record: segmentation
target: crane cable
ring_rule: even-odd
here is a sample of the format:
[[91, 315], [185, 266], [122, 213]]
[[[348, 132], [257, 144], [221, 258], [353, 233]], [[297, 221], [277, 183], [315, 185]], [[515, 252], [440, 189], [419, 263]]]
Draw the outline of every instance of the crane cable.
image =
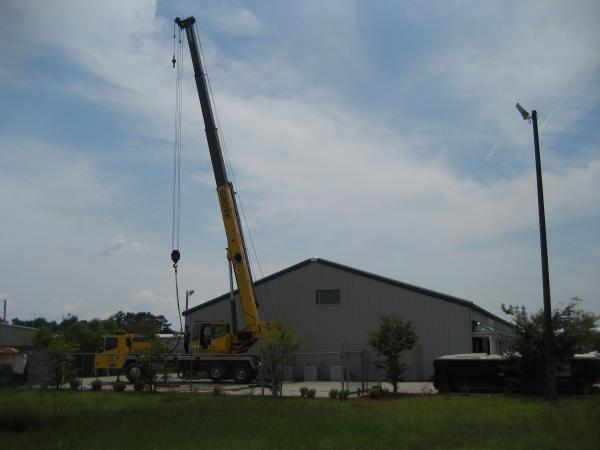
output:
[[[181, 158], [181, 144], [182, 140], [181, 125], [182, 97], [182, 50], [181, 29], [178, 33], [178, 43], [176, 40], [176, 27], [174, 23], [173, 36], [173, 56], [171, 61], [176, 72], [175, 112], [174, 123], [173, 172], [172, 197], [172, 239], [171, 243], [172, 247], [171, 258], [174, 270], [176, 298], [179, 322], [180, 322], [180, 333], [183, 333], [183, 327], [179, 297], [178, 278], [178, 264], [181, 255], [179, 250], [180, 242], [180, 221], [181, 199], [181, 180], [180, 176]], [[181, 334], [175, 346], [169, 353], [171, 353], [178, 344], [181, 337]]]
[[[208, 74], [206, 63], [201, 42], [198, 37], [198, 45], [203, 63], [204, 73], [207, 83], [216, 120], [217, 132], [223, 145], [223, 149], [225, 154], [225, 162], [227, 166], [227, 170], [231, 175], [232, 183], [235, 187], [237, 183], [223, 132], [210, 81]], [[239, 203], [245, 228], [250, 239], [251, 246], [261, 278], [264, 278], [261, 264], [254, 243], [252, 235], [246, 216], [241, 196], [234, 188], [234, 195], [238, 196]], [[276, 321], [278, 320], [275, 308], [273, 306], [270, 292], [266, 284], [264, 287], [272, 314]], [[194, 26], [196, 36], [199, 36], [196, 23]], [[249, 259], [250, 266], [252, 266], [252, 261]], [[252, 267], [249, 268], [252, 275]]]

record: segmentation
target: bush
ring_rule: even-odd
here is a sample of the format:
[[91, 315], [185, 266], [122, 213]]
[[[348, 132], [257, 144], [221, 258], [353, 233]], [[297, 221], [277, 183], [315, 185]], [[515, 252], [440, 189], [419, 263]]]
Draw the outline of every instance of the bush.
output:
[[113, 384], [113, 390], [117, 392], [122, 392], [124, 391], [126, 387], [126, 383], [122, 381], [118, 380]]
[[306, 398], [310, 399], [315, 398], [316, 394], [316, 389], [309, 389], [306, 394]]
[[97, 378], [91, 382], [91, 386], [92, 390], [96, 391], [100, 391], [102, 388], [103, 384], [102, 380], [101, 380]]
[[382, 397], [389, 397], [390, 395], [390, 391], [389, 389], [384, 387], [381, 392], [382, 392]]
[[338, 389], [331, 389], [329, 392], [329, 397], [332, 399], [337, 399], [338, 397]]
[[370, 388], [368, 392], [371, 399], [376, 399], [381, 398], [382, 394], [382, 389], [378, 386], [374, 386]]
[[338, 395], [338, 398], [341, 400], [347, 400], [350, 393], [350, 391], [346, 390], [341, 390]]
[[375, 350], [380, 358], [374, 365], [385, 374], [385, 379], [391, 383], [396, 394], [398, 387], [398, 383], [404, 380], [409, 365], [402, 359], [403, 352], [412, 349], [417, 340], [416, 329], [413, 322], [404, 322], [401, 318], [382, 315], [380, 318], [380, 325], [378, 330], [369, 332], [369, 343]]
[[71, 389], [74, 390], [78, 390], [81, 386], [81, 380], [76, 378], [75, 378], [71, 380], [69, 384]]
[[309, 388], [304, 386], [299, 389], [301, 398], [307, 398], [308, 393], [309, 389]]
[[217, 385], [215, 385], [213, 389], [213, 395], [218, 396], [219, 396], [223, 395], [223, 391], [221, 386]]
[[142, 391], [145, 388], [146, 384], [144, 380], [140, 378], [137, 378], [133, 383], [134, 390], [138, 392]]

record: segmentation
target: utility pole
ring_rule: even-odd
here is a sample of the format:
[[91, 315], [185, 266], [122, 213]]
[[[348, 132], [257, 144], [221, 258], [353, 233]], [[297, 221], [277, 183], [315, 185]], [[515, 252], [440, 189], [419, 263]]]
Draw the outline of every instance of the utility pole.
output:
[[7, 303], [7, 299], [5, 298], [2, 299], [3, 303], [3, 322], [7, 323], [6, 317]]
[[544, 202], [539, 138], [537, 111], [533, 110], [531, 115], [517, 102], [517, 108], [525, 120], [531, 120], [533, 128], [536, 171], [540, 238], [543, 290], [544, 319], [545, 331], [544, 335], [545, 351], [546, 388], [548, 397], [554, 397], [556, 389], [556, 383], [554, 369], [553, 344], [553, 332], [549, 274], [546, 230]]

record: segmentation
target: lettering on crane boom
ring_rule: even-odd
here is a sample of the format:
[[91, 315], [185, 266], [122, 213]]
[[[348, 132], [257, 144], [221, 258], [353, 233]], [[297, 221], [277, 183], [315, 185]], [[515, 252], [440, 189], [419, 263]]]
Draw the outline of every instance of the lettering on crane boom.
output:
[[222, 213], [224, 217], [224, 218], [228, 219], [232, 218], [232, 213], [231, 208], [228, 201], [227, 190], [225, 189], [219, 189], [219, 198], [221, 206]]

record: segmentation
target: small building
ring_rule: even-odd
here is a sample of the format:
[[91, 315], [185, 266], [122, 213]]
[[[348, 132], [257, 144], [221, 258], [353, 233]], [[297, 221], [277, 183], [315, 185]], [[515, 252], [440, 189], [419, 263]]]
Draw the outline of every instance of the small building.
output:
[[[368, 332], [378, 329], [380, 315], [396, 316], [415, 324], [419, 342], [405, 355], [409, 366], [408, 379], [421, 380], [433, 377], [433, 360], [442, 355], [473, 352], [500, 353], [506, 350], [515, 329], [511, 324], [469, 301], [388, 278], [319, 258], [311, 258], [255, 282], [255, 290], [262, 320], [278, 320], [291, 329], [296, 337], [304, 340], [293, 371], [295, 378], [303, 378], [304, 374], [316, 371], [318, 379], [329, 379], [339, 372], [340, 366], [348, 367], [351, 379], [377, 379], [380, 375], [374, 367], [376, 356], [368, 345]], [[230, 321], [229, 292], [184, 311], [186, 325], [192, 327], [196, 320], [214, 321], [219, 320]], [[242, 317], [236, 290], [237, 316], [241, 323]]]
[[17, 347], [15, 348], [30, 347], [33, 345], [33, 339], [38, 329], [34, 328], [11, 324], [4, 322], [0, 322], [0, 347]]

